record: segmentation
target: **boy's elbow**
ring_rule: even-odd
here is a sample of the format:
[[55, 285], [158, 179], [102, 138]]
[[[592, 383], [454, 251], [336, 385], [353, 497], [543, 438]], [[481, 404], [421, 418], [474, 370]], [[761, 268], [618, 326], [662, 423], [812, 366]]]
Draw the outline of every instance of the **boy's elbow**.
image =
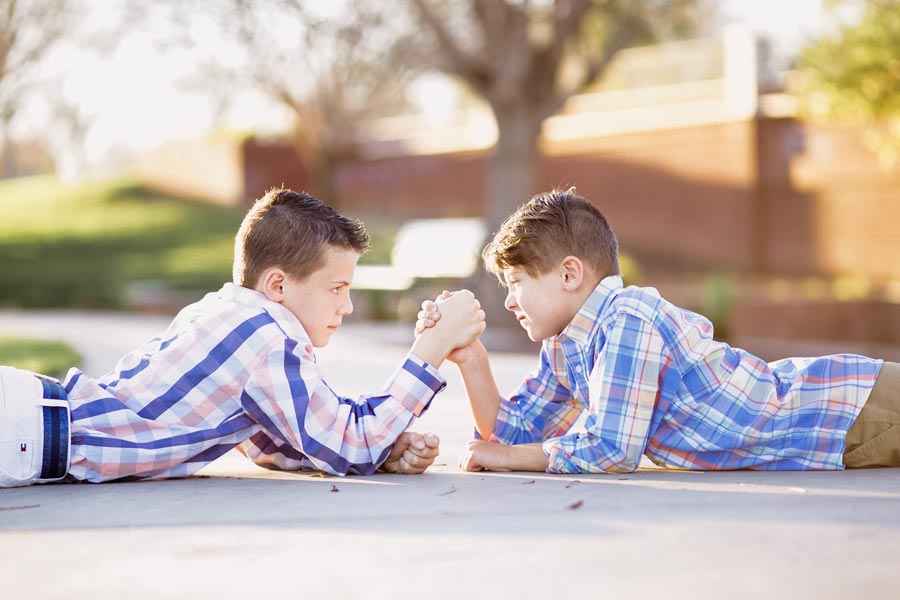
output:
[[625, 461], [613, 465], [609, 468], [605, 469], [606, 472], [611, 473], [622, 474], [626, 474], [634, 472], [637, 468], [638, 464], [632, 461]]
[[620, 450], [609, 453], [597, 453], [597, 459], [594, 464], [599, 467], [598, 472], [621, 474], [626, 474], [634, 472], [639, 466], [641, 458], [639, 454], [635, 457], [631, 452]]

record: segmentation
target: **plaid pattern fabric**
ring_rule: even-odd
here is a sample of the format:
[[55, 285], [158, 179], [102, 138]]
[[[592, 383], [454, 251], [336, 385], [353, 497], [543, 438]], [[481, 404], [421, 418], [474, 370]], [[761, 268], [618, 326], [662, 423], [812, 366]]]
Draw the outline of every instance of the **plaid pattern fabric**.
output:
[[842, 469], [846, 434], [868, 397], [883, 361], [852, 355], [786, 359], [768, 364], [747, 352], [713, 340], [712, 324], [700, 315], [679, 308], [661, 298], [654, 288], [623, 287], [619, 276], [604, 278], [562, 334], [543, 342], [539, 366], [510, 398], [502, 400], [492, 439], [511, 444], [541, 442], [549, 458], [549, 472], [632, 472], [644, 454], [661, 466], [706, 470], [747, 468], [775, 470]]
[[387, 457], [395, 440], [446, 385], [438, 370], [409, 354], [379, 394], [355, 400], [338, 396], [326, 383], [303, 327], [289, 310], [254, 291], [227, 283], [221, 290], [182, 310], [164, 334], [121, 359], [112, 372], [94, 379], [73, 368], [65, 381], [71, 408], [72, 450], [70, 478], [97, 482], [125, 478], [163, 478], [188, 476], [236, 446], [261, 466], [280, 469], [316, 468], [334, 474], [373, 473]]

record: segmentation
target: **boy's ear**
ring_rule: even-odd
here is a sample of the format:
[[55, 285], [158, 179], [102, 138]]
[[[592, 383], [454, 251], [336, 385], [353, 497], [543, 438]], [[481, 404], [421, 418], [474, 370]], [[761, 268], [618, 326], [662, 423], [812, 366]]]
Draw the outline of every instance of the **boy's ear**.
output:
[[577, 289], [582, 283], [585, 275], [583, 262], [577, 257], [569, 255], [560, 264], [560, 269], [563, 280], [564, 288], [569, 291]]
[[279, 268], [272, 268], [267, 270], [261, 275], [257, 290], [262, 292], [270, 300], [276, 302], [281, 302], [284, 298], [284, 286], [286, 275], [284, 271]]

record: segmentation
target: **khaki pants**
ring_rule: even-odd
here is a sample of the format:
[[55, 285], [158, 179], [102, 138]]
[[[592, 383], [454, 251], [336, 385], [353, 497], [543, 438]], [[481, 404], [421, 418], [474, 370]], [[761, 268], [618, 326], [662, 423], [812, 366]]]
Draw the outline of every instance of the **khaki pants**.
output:
[[900, 467], [900, 363], [885, 362], [866, 403], [858, 417], [847, 433], [847, 442], [843, 459], [847, 468], [878, 467]]

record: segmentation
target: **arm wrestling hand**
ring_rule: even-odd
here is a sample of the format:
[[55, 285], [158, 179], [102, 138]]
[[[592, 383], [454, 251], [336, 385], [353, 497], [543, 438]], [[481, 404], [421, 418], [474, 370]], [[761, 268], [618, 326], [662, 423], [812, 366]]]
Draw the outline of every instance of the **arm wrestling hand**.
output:
[[484, 313], [471, 291], [462, 290], [457, 292], [442, 294], [436, 302], [440, 315], [439, 320], [416, 337], [411, 351], [437, 368], [455, 350], [471, 344], [476, 341], [485, 328]]
[[[484, 315], [479, 302], [469, 290], [454, 292], [445, 291], [434, 301], [427, 300], [422, 303], [422, 310], [417, 314], [416, 332], [420, 333], [428, 329], [438, 326], [444, 312], [455, 310], [454, 302], [458, 305], [465, 306], [464, 301], [471, 305], [467, 310], [475, 309], [475, 313], [465, 313], [478, 320], [474, 322], [475, 328], [467, 330], [455, 325], [455, 331], [460, 334], [458, 339], [447, 359], [459, 365], [472, 357], [475, 347], [480, 345], [479, 337], [485, 328]], [[469, 321], [470, 326], [474, 323]]]
[[[419, 334], [435, 325], [440, 319], [440, 312], [435, 301], [429, 300], [424, 300], [421, 305], [421, 309], [417, 315], [417, 320], [415, 326], [415, 334]], [[437, 299], [449, 297], [452, 293], [445, 290], [438, 297]]]
[[435, 301], [441, 315], [441, 320], [433, 326], [435, 330], [443, 330], [447, 340], [453, 348], [465, 346], [471, 343], [483, 332], [485, 324], [485, 314], [479, 302], [470, 290], [460, 290], [448, 295], [443, 295]]
[[[417, 320], [414, 333], [418, 334], [434, 326], [440, 319], [440, 311], [435, 301], [429, 300], [424, 300], [421, 306], [421, 309], [417, 315]], [[472, 344], [454, 349], [447, 357], [447, 360], [460, 366], [476, 357], [476, 352], [480, 349], [484, 349], [481, 345], [480, 339], [476, 339]], [[444, 290], [438, 298], [448, 298], [453, 293]]]

